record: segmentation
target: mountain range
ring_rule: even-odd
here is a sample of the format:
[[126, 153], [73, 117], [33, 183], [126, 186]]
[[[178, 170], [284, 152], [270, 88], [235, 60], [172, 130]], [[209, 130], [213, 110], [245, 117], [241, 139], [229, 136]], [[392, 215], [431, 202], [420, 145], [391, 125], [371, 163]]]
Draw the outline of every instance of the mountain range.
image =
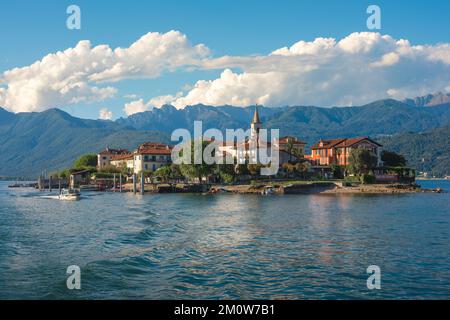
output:
[[445, 93], [439, 92], [434, 94], [430, 94], [423, 96], [417, 97], [413, 99], [406, 99], [402, 101], [407, 104], [412, 106], [423, 107], [428, 107], [450, 103], [450, 93]]
[[[227, 106], [216, 107], [203, 105], [189, 106], [183, 109], [177, 109], [172, 106], [167, 105], [160, 108], [112, 121], [78, 119], [58, 109], [53, 109], [38, 113], [11, 113], [0, 107], [0, 176], [18, 176], [34, 178], [44, 170], [49, 172], [67, 167], [79, 156], [86, 153], [96, 153], [107, 146], [134, 149], [137, 145], [146, 141], [154, 141], [169, 142], [171, 132], [178, 128], [186, 128], [192, 130], [194, 120], [203, 120], [203, 131], [209, 128], [226, 129], [248, 128], [254, 111], [254, 105], [246, 108]], [[261, 119], [265, 128], [280, 128], [280, 135], [292, 135], [304, 140], [310, 145], [320, 139], [359, 136], [370, 136], [377, 139], [385, 139], [389, 145], [393, 140], [387, 139], [400, 134], [409, 134], [413, 136], [450, 125], [450, 102], [428, 107], [389, 99], [377, 101], [360, 107], [338, 107], [328, 108], [309, 106], [295, 106], [275, 108], [259, 107]], [[421, 155], [410, 155], [407, 148], [401, 148], [409, 160]], [[447, 145], [446, 153], [450, 151]]]

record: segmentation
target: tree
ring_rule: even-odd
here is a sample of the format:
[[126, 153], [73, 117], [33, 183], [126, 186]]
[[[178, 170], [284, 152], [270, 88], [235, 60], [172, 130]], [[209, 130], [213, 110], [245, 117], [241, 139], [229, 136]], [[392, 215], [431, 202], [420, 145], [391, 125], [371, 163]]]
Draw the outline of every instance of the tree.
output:
[[310, 167], [310, 165], [308, 161], [302, 161], [295, 164], [295, 171], [300, 174], [301, 177], [304, 178], [305, 178], [305, 174], [309, 171]]
[[[152, 177], [154, 173], [153, 170], [145, 170], [142, 172], [145, 178], [150, 178]], [[137, 174], [140, 176], [141, 174], [142, 173]]]
[[234, 166], [234, 170], [236, 174], [241, 175], [249, 175], [250, 173], [247, 167], [247, 164], [237, 164]]
[[75, 160], [74, 165], [73, 165], [75, 169], [83, 170], [88, 169], [94, 169], [97, 165], [97, 155], [93, 154], [86, 154]]
[[377, 156], [371, 151], [364, 148], [355, 148], [350, 151], [349, 160], [349, 170], [355, 174], [359, 174], [366, 173], [370, 170], [376, 167], [377, 163]]
[[381, 155], [381, 159], [383, 162], [385, 166], [392, 167], [402, 167], [406, 166], [406, 160], [404, 156], [390, 151], [384, 150]]
[[333, 177], [337, 179], [341, 179], [344, 178], [345, 173], [345, 169], [341, 166], [339, 165], [333, 164], [331, 165], [331, 169], [333, 172]]
[[98, 171], [105, 173], [121, 173], [122, 171], [122, 169], [120, 168], [118, 168], [112, 165], [108, 165], [103, 167]]
[[172, 179], [173, 173], [171, 166], [164, 166], [159, 168], [154, 172], [154, 176], [160, 178], [162, 181], [167, 182], [168, 182], [171, 177]]
[[296, 170], [296, 169], [295, 165], [288, 162], [289, 163], [284, 163], [282, 166], [283, 169], [287, 172], [287, 176], [290, 177], [291, 177], [291, 176]]
[[292, 158], [292, 156], [294, 148], [294, 144], [292, 138], [289, 138], [287, 139], [286, 148], [289, 155], [289, 162], [291, 162]]
[[217, 164], [216, 168], [214, 172], [223, 182], [228, 183], [232, 183], [234, 180], [236, 174], [235, 169], [235, 165], [233, 164]]
[[[202, 158], [201, 164], [194, 164], [194, 158], [195, 150], [193, 140], [190, 144], [191, 150], [191, 155], [190, 164], [184, 164], [184, 163], [179, 166], [181, 174], [188, 178], [198, 178], [200, 184], [204, 176], [205, 178], [214, 171], [215, 164], [205, 164], [203, 157], [203, 153], [205, 149], [210, 143], [206, 141], [202, 141]], [[181, 158], [183, 156], [183, 152], [181, 150], [180, 154]]]

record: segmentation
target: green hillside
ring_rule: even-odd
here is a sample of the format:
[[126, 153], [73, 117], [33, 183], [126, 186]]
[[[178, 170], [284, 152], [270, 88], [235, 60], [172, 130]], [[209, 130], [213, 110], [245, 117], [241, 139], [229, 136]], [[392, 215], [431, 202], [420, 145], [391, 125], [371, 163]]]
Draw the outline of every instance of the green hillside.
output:
[[67, 167], [79, 156], [86, 153], [96, 152], [108, 146], [114, 147], [135, 148], [137, 144], [152, 140], [168, 141], [167, 134], [151, 131], [138, 131], [132, 128], [123, 126], [110, 121], [83, 120], [75, 118], [60, 110], [53, 109], [40, 113], [28, 113], [13, 115], [6, 121], [0, 122], [0, 152], [2, 156], [0, 160], [0, 176], [23, 176], [32, 178], [37, 176], [43, 170], [51, 171]]
[[380, 140], [385, 149], [391, 150], [405, 155], [409, 166], [416, 168], [418, 171], [431, 173], [432, 176], [443, 177], [450, 174], [450, 126], [445, 126], [423, 133], [406, 133], [395, 135], [391, 137], [386, 137]]
[[[146, 141], [154, 141], [169, 142], [169, 137], [173, 130], [180, 128], [192, 129], [195, 120], [203, 120], [203, 130], [210, 128], [227, 129], [248, 128], [254, 111], [254, 107], [245, 108], [228, 106], [217, 107], [198, 105], [179, 110], [171, 106], [137, 114], [115, 121], [89, 120], [76, 118], [58, 109], [54, 109], [39, 113], [24, 113], [14, 114], [0, 108], [0, 176], [18, 176], [35, 177], [44, 170], [51, 171], [69, 166], [75, 158], [83, 154], [97, 152], [107, 146], [134, 149], [137, 145]], [[416, 107], [393, 100], [383, 100], [359, 107], [342, 107], [328, 108], [301, 106], [274, 108], [259, 107], [261, 118], [266, 128], [279, 128], [281, 135], [292, 135], [306, 141], [309, 146], [321, 138], [341, 138], [359, 136], [369, 136], [376, 139], [383, 137], [383, 143], [393, 150], [403, 153], [411, 164], [427, 171], [432, 170], [441, 174], [449, 172], [448, 156], [448, 131], [434, 131], [433, 129], [450, 125], [450, 103], [432, 107]], [[408, 139], [418, 139], [416, 144], [409, 144]], [[397, 134], [401, 134], [395, 138], [385, 138]], [[430, 132], [422, 135], [419, 132]]]

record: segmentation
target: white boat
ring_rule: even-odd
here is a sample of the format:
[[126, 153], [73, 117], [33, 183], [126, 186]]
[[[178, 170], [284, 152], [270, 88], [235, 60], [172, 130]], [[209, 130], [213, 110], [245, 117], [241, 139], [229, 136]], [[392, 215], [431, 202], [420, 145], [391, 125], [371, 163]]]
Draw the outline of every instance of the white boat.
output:
[[267, 195], [274, 194], [275, 192], [273, 188], [271, 187], [267, 187], [260, 193], [263, 195]]
[[76, 201], [80, 200], [80, 193], [78, 190], [72, 189], [63, 189], [62, 188], [61, 193], [58, 197], [60, 200], [69, 201]]

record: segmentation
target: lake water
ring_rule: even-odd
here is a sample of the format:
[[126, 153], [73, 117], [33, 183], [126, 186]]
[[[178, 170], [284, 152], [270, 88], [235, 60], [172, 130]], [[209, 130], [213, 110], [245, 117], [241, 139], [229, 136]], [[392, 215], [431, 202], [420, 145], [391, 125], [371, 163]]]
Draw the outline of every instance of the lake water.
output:
[[[364, 195], [286, 195], [282, 196], [224, 195], [207, 196], [182, 194], [169, 194], [138, 196], [125, 193], [85, 193], [81, 202], [65, 202], [42, 198], [45, 194], [29, 189], [8, 189], [6, 182], [0, 182], [0, 299], [123, 299], [128, 298], [151, 299], [350, 299], [399, 298], [450, 299], [450, 194]], [[66, 270], [69, 265], [78, 265], [81, 269], [81, 290], [69, 291], [66, 286]], [[368, 290], [366, 268], [377, 264], [381, 269], [381, 290]], [[450, 191], [450, 181], [421, 181], [425, 187], [440, 187]]]

